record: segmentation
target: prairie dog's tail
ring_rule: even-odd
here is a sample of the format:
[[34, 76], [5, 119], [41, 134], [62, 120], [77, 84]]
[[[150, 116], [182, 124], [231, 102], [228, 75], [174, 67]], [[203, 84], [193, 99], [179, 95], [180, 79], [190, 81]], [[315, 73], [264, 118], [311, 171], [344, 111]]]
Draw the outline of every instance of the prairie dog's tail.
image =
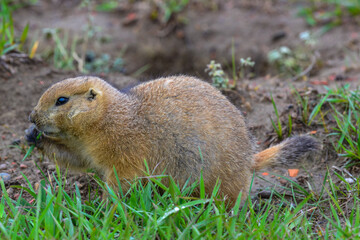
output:
[[287, 139], [279, 144], [269, 148], [259, 153], [255, 154], [255, 162], [254, 169], [259, 170], [268, 165], [275, 163], [294, 162], [310, 154], [318, 154], [322, 147], [319, 141], [310, 136], [304, 135], [302, 136], [297, 136]]

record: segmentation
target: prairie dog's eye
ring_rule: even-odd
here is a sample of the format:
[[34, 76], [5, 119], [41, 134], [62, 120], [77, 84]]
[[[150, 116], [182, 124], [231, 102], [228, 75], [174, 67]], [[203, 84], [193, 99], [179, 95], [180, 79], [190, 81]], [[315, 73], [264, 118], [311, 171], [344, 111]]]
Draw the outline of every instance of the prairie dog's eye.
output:
[[59, 97], [57, 100], [55, 105], [58, 106], [62, 105], [68, 102], [69, 98], [65, 97]]

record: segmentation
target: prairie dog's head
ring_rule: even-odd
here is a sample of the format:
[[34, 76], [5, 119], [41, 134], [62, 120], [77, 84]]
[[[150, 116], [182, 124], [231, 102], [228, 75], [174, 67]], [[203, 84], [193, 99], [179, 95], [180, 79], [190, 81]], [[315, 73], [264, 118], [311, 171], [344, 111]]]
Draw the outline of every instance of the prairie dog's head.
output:
[[104, 100], [105, 92], [113, 87], [111, 86], [104, 81], [96, 77], [78, 77], [64, 80], [55, 84], [45, 91], [38, 103], [30, 115], [29, 120], [35, 124], [37, 129], [42, 132], [47, 137], [56, 139], [59, 138], [65, 138], [70, 135], [76, 135], [80, 132], [85, 130], [96, 123], [102, 115], [102, 108], [104, 105]]

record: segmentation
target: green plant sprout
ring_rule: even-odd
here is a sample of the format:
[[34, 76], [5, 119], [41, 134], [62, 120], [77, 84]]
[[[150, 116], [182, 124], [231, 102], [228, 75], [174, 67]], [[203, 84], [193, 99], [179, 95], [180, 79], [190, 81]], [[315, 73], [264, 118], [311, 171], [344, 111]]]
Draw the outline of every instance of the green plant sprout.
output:
[[245, 75], [245, 68], [248, 67], [254, 67], [255, 63], [256, 62], [252, 61], [250, 57], [249, 57], [245, 59], [244, 58], [240, 58], [240, 71], [239, 76], [240, 74], [240, 79], [244, 79]]
[[165, 24], [166, 23], [170, 20], [173, 15], [178, 13], [184, 10], [184, 8], [188, 5], [189, 1], [190, 0], [163, 0], [159, 1], [156, 1], [158, 5], [162, 10], [164, 14], [162, 20]]
[[277, 134], [278, 137], [281, 141], [283, 139], [283, 135], [282, 126], [280, 118], [275, 101], [274, 100], [272, 94], [271, 95], [271, 99], [272, 103], [275, 113], [277, 121], [277, 126], [271, 117], [270, 118], [272, 125]]
[[315, 26], [323, 22], [327, 23], [320, 29], [321, 34], [323, 34], [342, 24], [343, 22], [343, 17], [348, 15], [353, 16], [360, 16], [360, 1], [356, 0], [312, 0], [309, 7], [303, 7], [298, 11], [298, 15], [304, 18], [307, 24], [311, 26]]
[[26, 24], [19, 38], [16, 37], [14, 31], [14, 26], [12, 14], [12, 9], [8, 6], [8, 2], [4, 0], [1, 1], [0, 10], [0, 56], [4, 55], [9, 52], [13, 50], [17, 50], [21, 51], [26, 40], [29, 28], [29, 24]]
[[233, 89], [236, 88], [238, 79], [243, 79], [245, 78], [246, 68], [250, 67], [254, 67], [255, 63], [256, 62], [252, 61], [250, 57], [246, 58], [247, 59], [241, 58], [240, 59], [240, 70], [237, 74], [235, 56], [235, 52], [234, 41], [232, 41], [232, 68], [233, 82], [232, 86], [229, 87]]
[[[23, 159], [21, 160], [23, 161], [30, 156], [30, 155], [34, 149], [35, 148], [35, 144], [32, 144], [26, 153]], [[39, 140], [42, 134], [40, 131], [36, 138], [36, 140]]]
[[212, 80], [212, 85], [220, 89], [228, 89], [229, 87], [229, 80], [225, 73], [222, 69], [221, 64], [217, 63], [213, 60], [212, 59], [205, 70], [205, 72], [210, 72], [208, 73]]

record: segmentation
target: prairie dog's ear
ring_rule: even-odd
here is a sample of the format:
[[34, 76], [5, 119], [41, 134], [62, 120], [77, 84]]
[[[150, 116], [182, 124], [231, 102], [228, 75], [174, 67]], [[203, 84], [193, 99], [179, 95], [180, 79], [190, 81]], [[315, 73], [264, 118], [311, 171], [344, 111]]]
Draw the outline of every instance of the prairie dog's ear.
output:
[[97, 98], [102, 96], [102, 92], [101, 91], [94, 88], [90, 88], [86, 93], [85, 96], [87, 101], [92, 102], [94, 103], [89, 104], [84, 104], [84, 102], [82, 101], [78, 101], [77, 103], [73, 104], [72, 108], [69, 111], [67, 115], [67, 117], [71, 120], [72, 120], [78, 115], [83, 113], [88, 112], [96, 108], [98, 104], [99, 103], [95, 101]]
[[97, 96], [101, 96], [102, 94], [102, 92], [101, 91], [94, 88], [90, 88], [87, 94], [87, 98], [90, 102], [91, 101], [95, 100]]

